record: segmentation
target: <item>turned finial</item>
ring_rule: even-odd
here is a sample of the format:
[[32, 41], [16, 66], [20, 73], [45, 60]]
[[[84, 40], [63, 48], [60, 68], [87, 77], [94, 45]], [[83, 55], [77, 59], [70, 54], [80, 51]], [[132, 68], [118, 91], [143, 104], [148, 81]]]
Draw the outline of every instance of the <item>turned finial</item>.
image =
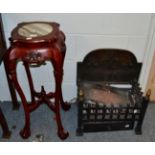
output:
[[84, 97], [84, 92], [81, 88], [79, 91], [79, 97]]

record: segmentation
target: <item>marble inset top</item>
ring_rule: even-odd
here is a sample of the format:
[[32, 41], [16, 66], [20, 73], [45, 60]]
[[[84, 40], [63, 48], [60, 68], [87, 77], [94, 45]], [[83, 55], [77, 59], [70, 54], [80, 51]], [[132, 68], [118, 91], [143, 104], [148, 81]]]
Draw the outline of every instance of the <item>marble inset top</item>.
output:
[[47, 35], [53, 31], [53, 27], [49, 24], [45, 23], [31, 23], [29, 24], [23, 25], [23, 26], [19, 28], [18, 33], [20, 36], [24, 37], [28, 40], [36, 37], [46, 36]]

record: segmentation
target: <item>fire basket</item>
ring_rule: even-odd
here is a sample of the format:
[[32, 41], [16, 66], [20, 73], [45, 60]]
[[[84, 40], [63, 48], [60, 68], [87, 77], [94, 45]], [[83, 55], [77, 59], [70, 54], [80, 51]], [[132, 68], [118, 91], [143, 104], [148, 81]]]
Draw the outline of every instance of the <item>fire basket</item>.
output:
[[85, 132], [105, 131], [120, 130], [124, 130], [135, 129], [135, 134], [142, 134], [142, 125], [146, 110], [149, 102], [149, 98], [150, 94], [148, 92], [146, 96], [144, 96], [142, 91], [138, 82], [139, 75], [141, 70], [142, 63], [137, 62], [135, 55], [131, 52], [126, 50], [116, 49], [97, 49], [87, 54], [82, 62], [77, 62], [77, 86], [78, 92], [77, 96], [78, 106], [78, 122], [77, 135], [81, 135]]

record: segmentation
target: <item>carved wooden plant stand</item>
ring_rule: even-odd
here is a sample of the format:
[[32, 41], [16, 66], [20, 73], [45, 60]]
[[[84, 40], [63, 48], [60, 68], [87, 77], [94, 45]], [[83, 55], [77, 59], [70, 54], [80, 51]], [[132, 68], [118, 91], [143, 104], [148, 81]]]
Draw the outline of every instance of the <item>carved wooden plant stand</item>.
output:
[[[69, 132], [65, 132], [61, 120], [60, 109], [60, 105], [65, 110], [69, 110], [70, 106], [63, 100], [62, 91], [61, 87], [63, 74], [63, 66], [65, 55], [66, 50], [65, 41], [65, 36], [62, 31], [59, 30], [59, 24], [55, 23], [45, 22], [32, 22], [28, 23], [22, 23], [17, 26], [12, 32], [11, 39], [10, 37], [11, 46], [8, 51], [5, 57], [5, 62], [7, 66], [8, 70], [9, 77], [18, 93], [21, 98], [25, 114], [25, 127], [21, 130], [20, 134], [23, 138], [27, 138], [31, 135], [30, 126], [30, 113], [33, 111], [43, 103], [46, 103], [51, 110], [55, 112], [56, 116], [56, 120], [58, 128], [58, 135], [61, 139], [65, 139], [69, 136]], [[50, 61], [52, 64], [54, 69], [55, 85], [55, 92], [46, 93], [42, 85], [41, 92], [36, 92], [34, 88], [33, 82], [29, 66], [39, 66], [45, 63], [45, 61]], [[31, 101], [32, 102], [28, 103], [21, 87], [19, 83], [17, 77], [16, 68], [18, 60], [22, 61], [26, 71], [28, 79], [31, 95]], [[55, 101], [51, 101], [52, 97]]]

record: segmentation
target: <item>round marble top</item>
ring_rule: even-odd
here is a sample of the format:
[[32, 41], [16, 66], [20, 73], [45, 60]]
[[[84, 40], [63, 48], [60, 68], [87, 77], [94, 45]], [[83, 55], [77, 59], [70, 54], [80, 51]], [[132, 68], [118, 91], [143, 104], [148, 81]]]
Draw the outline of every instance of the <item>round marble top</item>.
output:
[[53, 31], [53, 27], [49, 24], [47, 23], [28, 23], [30, 24], [26, 24], [19, 28], [18, 30], [18, 34], [21, 36], [26, 38], [26, 40], [32, 39], [32, 38], [45, 36], [52, 32]]

